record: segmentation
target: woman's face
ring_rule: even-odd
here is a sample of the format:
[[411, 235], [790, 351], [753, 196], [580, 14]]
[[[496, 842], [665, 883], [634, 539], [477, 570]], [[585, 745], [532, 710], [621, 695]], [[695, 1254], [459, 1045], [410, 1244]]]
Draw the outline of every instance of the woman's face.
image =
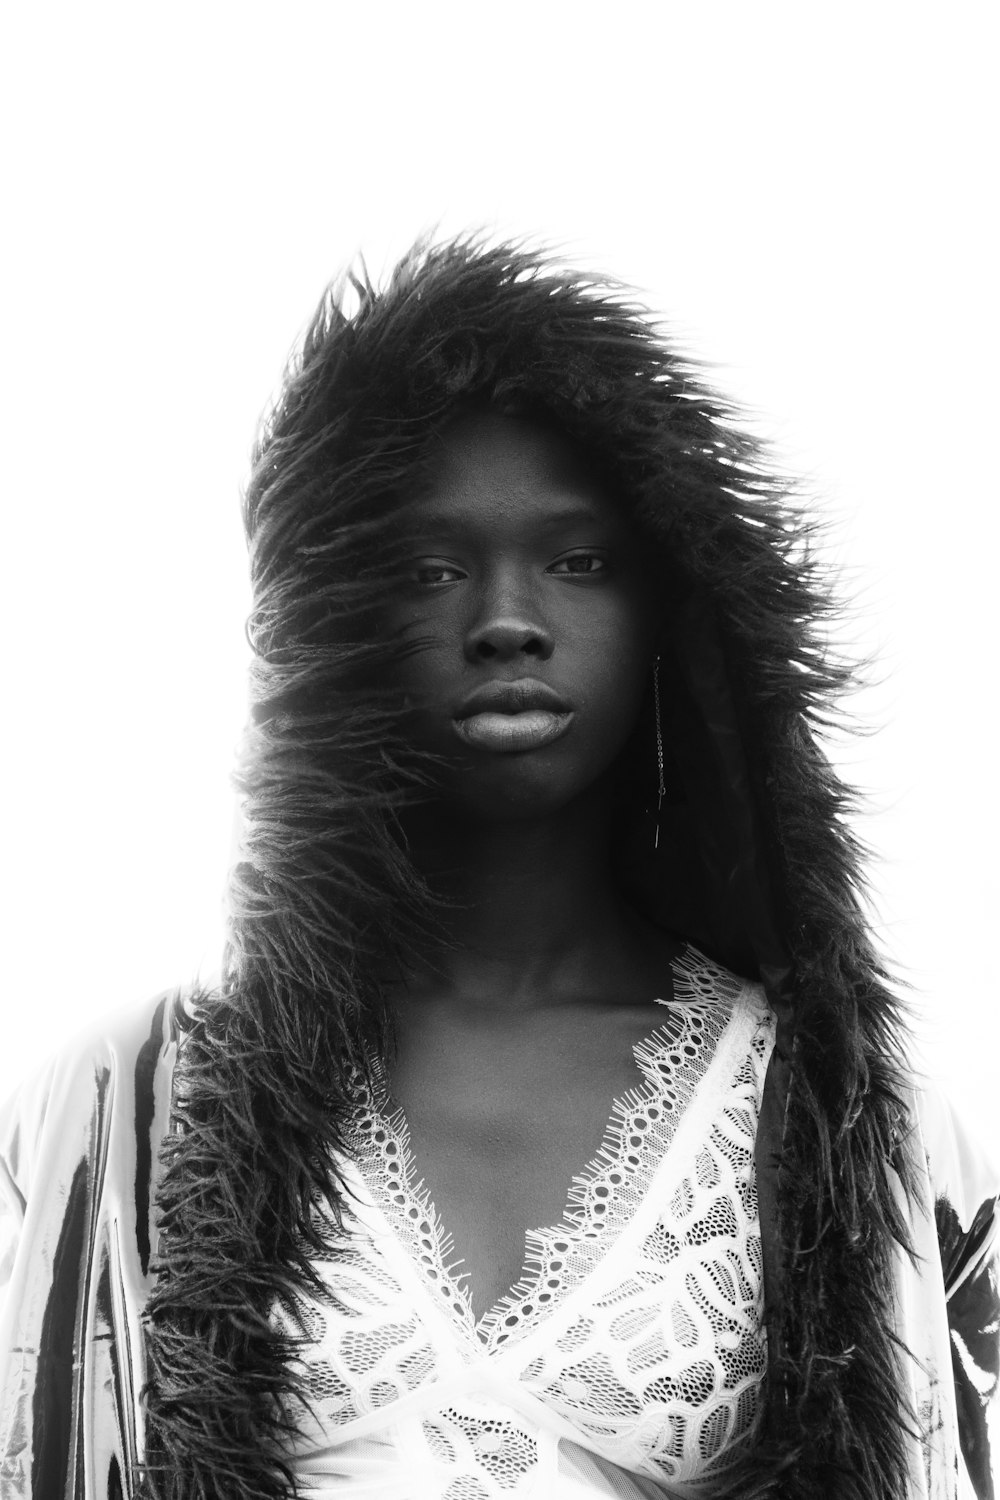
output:
[[422, 642], [400, 667], [400, 682], [412, 711], [411, 733], [415, 745], [444, 757], [439, 793], [466, 811], [492, 820], [551, 814], [593, 785], [629, 740], [650, 675], [658, 620], [651, 574], [643, 564], [642, 545], [572, 442], [555, 431], [518, 419], [488, 414], [463, 419], [446, 432], [432, 489], [407, 512], [415, 540], [412, 558], [389, 613], [389, 627], [401, 641]]

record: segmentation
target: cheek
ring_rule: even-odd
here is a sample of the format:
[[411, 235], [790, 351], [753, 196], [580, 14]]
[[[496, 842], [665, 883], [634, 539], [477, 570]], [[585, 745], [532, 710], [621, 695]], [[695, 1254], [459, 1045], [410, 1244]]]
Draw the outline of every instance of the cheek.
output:
[[393, 673], [393, 687], [398, 694], [403, 716], [400, 727], [404, 738], [415, 751], [427, 751], [450, 760], [460, 758], [460, 744], [453, 734], [449, 709], [456, 699], [454, 648], [438, 634], [436, 639], [424, 623], [419, 629], [398, 638], [411, 649], [397, 663]]
[[425, 703], [434, 698], [448, 675], [454, 650], [441, 623], [423, 614], [418, 617], [414, 611], [401, 616], [398, 611], [386, 636], [400, 653], [392, 672], [394, 683], [415, 705]]
[[652, 681], [652, 664], [655, 653], [655, 626], [645, 613], [637, 610], [631, 601], [625, 601], [622, 607], [612, 613], [588, 639], [580, 642], [581, 653], [589, 663], [601, 685], [601, 696], [616, 700], [622, 710], [632, 706], [637, 712], [648, 680]]

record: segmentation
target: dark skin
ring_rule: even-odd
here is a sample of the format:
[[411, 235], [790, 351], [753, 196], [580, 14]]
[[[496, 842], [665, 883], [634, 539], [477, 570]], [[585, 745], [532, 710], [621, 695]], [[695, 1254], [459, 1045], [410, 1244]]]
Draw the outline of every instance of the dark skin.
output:
[[[435, 891], [453, 903], [446, 923], [449, 941], [416, 955], [407, 982], [389, 991], [399, 1045], [388, 1075], [393, 1100], [406, 1114], [416, 1167], [455, 1246], [477, 1321], [510, 1290], [523, 1271], [526, 1229], [556, 1224], [564, 1215], [570, 1183], [601, 1146], [614, 1099], [643, 1084], [631, 1049], [665, 1019], [655, 1000], [671, 998], [670, 964], [679, 944], [635, 914], [615, 888], [609, 859], [617, 758], [631, 735], [656, 654], [658, 612], [641, 545], [584, 458], [561, 434], [512, 418], [486, 414], [461, 420], [442, 439], [436, 483], [414, 507], [418, 541], [409, 580], [393, 608], [391, 626], [403, 638], [425, 642], [402, 669], [415, 742], [444, 757], [434, 797], [406, 824], [412, 857]], [[527, 679], [556, 691], [563, 708], [555, 741], [523, 749], [467, 742], [455, 725], [471, 692]]]

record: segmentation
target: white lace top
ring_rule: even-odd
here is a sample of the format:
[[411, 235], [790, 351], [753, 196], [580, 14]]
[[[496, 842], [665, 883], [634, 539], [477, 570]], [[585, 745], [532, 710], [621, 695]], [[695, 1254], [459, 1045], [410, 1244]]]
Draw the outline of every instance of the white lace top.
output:
[[[299, 1492], [310, 1500], [500, 1500], [724, 1494], [726, 1469], [753, 1426], [765, 1364], [759, 1231], [752, 1155], [763, 1079], [773, 1040], [772, 1020], [762, 993], [689, 949], [675, 965], [675, 1000], [664, 1004], [664, 1022], [636, 1049], [637, 1087], [615, 1104], [601, 1152], [574, 1181], [562, 1223], [529, 1232], [523, 1280], [476, 1324], [462, 1281], [449, 1269], [450, 1242], [422, 1185], [415, 1182], [404, 1117], [361, 1089], [351, 1160], [337, 1163], [353, 1197], [350, 1237], [319, 1267], [327, 1292], [298, 1310], [310, 1342], [302, 1354], [311, 1407], [292, 1457]], [[278, 1314], [293, 1336], [296, 1322]]]

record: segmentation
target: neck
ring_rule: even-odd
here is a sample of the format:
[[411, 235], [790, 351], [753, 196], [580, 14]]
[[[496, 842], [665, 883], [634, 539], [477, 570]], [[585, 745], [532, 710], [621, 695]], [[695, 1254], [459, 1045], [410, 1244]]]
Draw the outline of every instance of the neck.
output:
[[613, 811], [608, 798], [596, 792], [545, 818], [502, 821], [475, 820], [437, 806], [418, 809], [406, 822], [411, 855], [435, 895], [447, 903], [442, 922], [442, 938], [416, 957], [415, 973], [437, 986], [465, 996], [478, 996], [491, 1006], [524, 1007], [540, 995], [556, 996], [565, 988], [578, 992], [581, 981], [593, 973], [598, 960], [606, 967], [609, 953], [632, 940], [637, 920], [614, 887], [609, 866]]

